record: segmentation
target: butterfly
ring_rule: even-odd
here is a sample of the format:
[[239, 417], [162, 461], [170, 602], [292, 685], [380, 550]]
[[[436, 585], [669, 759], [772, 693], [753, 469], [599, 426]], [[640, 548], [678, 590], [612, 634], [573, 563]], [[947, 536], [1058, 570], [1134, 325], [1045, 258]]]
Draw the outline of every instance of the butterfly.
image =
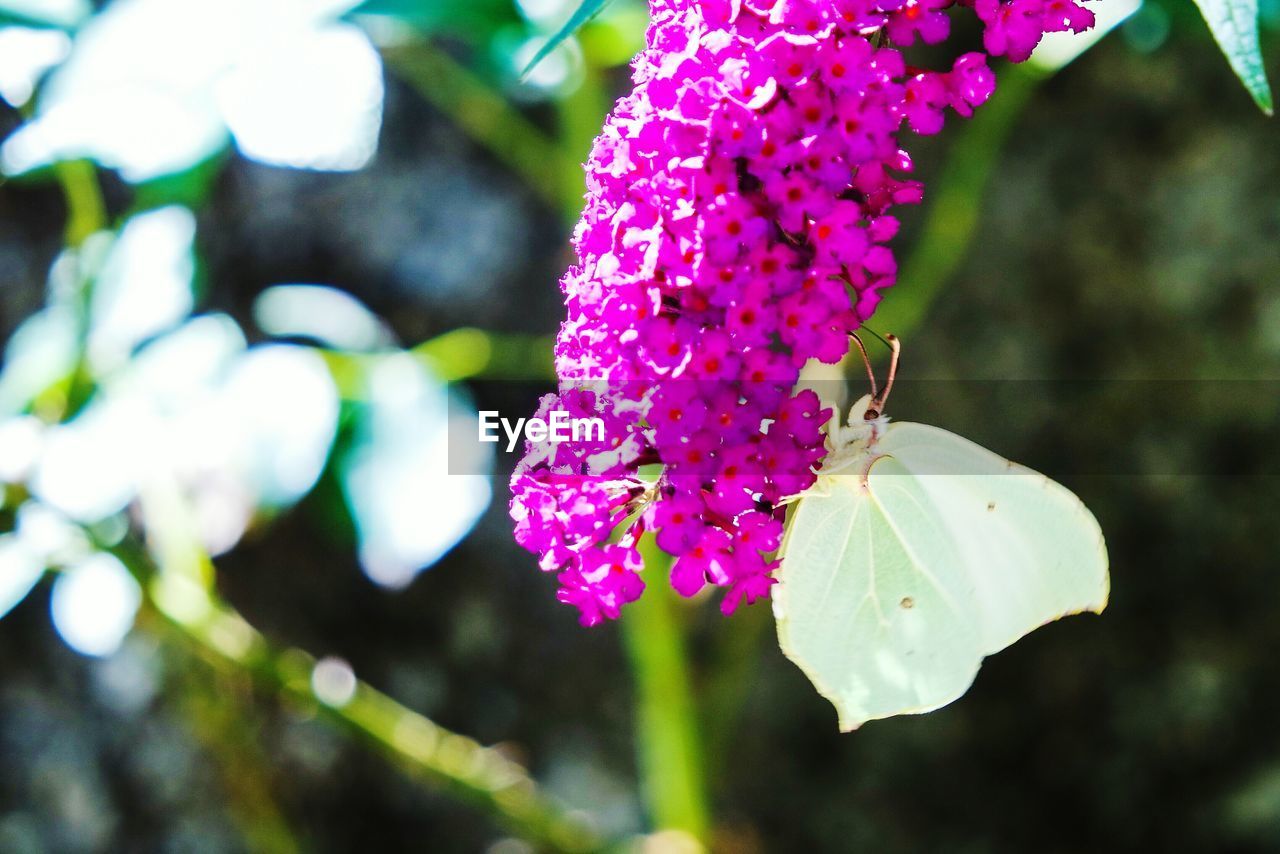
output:
[[827, 454], [815, 484], [790, 505], [772, 599], [781, 649], [837, 708], [840, 729], [847, 732], [870, 720], [934, 710], [961, 697], [972, 684], [983, 658], [1003, 649], [1041, 625], [1067, 615], [1105, 609], [1109, 592], [1108, 556], [1098, 521], [1075, 495], [1060, 484], [945, 430], [917, 423], [889, 422], [883, 409], [897, 364], [897, 342], [893, 339], [894, 361], [884, 391], [865, 396], [853, 406], [846, 423], [829, 425]]

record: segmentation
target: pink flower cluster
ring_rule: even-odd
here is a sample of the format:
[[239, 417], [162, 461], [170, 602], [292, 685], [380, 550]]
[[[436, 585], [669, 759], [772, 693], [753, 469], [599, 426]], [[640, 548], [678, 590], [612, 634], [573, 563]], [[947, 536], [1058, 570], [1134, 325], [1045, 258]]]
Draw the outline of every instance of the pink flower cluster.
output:
[[995, 90], [987, 54], [1025, 60], [1044, 32], [1089, 27], [1093, 16], [1073, 0], [963, 0], [984, 24], [986, 53], [964, 53], [944, 72], [911, 68], [897, 48], [947, 39], [951, 0], [653, 0], [647, 49], [634, 62], [634, 90], [616, 103], [587, 165], [587, 205], [574, 239], [580, 262], [562, 280], [568, 314], [556, 346], [561, 393], [544, 398], [539, 416], [559, 410], [606, 420], [604, 441], [530, 445], [512, 480], [516, 538], [558, 576], [561, 600], [579, 608], [584, 625], [615, 617], [644, 590], [636, 537], [655, 529], [658, 546], [676, 557], [670, 582], [687, 597], [709, 584], [725, 588], [724, 612], [767, 595], [782, 530], [781, 500], [809, 487], [823, 455], [822, 427], [829, 415], [812, 391], [794, 393], [800, 369], [811, 358], [834, 364], [847, 353], [848, 335], [870, 316], [898, 270], [888, 245], [899, 229], [893, 206], [920, 202], [923, 187], [906, 177], [913, 165], [898, 137], [904, 126], [924, 135], [939, 131], [948, 109], [966, 117]]

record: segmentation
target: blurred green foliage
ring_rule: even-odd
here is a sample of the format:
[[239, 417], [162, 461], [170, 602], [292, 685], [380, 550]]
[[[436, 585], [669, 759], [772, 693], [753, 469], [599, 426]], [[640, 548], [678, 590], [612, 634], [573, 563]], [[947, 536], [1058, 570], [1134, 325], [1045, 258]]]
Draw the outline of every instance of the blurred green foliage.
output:
[[[838, 737], [830, 709], [772, 646], [763, 607], [724, 622], [712, 609], [667, 602], [656, 617], [688, 653], [681, 667], [700, 714], [714, 850], [1267, 851], [1280, 847], [1280, 747], [1271, 724], [1280, 710], [1280, 676], [1269, 652], [1279, 640], [1277, 445], [1269, 405], [1280, 366], [1280, 202], [1274, 131], [1244, 99], [1190, 2], [1152, 0], [1114, 35], [1048, 82], [1010, 76], [986, 115], [943, 140], [918, 140], [917, 161], [930, 193], [899, 242], [906, 275], [873, 325], [908, 333], [906, 370], [930, 381], [927, 396], [902, 395], [900, 416], [943, 425], [1065, 480], [1096, 511], [1110, 542], [1116, 591], [1106, 616], [1049, 627], [988, 663], [968, 697], [934, 715], [875, 724]], [[638, 655], [672, 656], [671, 645], [625, 647], [616, 628], [582, 631], [528, 556], [512, 544], [501, 492], [476, 529], [429, 572], [395, 593], [362, 577], [341, 462], [369, 434], [363, 388], [383, 354], [370, 354], [279, 331], [324, 361], [341, 402], [333, 447], [314, 488], [294, 506], [256, 513], [241, 543], [214, 561], [177, 543], [199, 620], [144, 602], [137, 629], [105, 660], [82, 659], [60, 643], [47, 615], [51, 584], [41, 584], [0, 623], [0, 851], [484, 850], [504, 834], [492, 803], [477, 813], [441, 791], [441, 756], [425, 750], [416, 766], [387, 735], [402, 724], [421, 750], [426, 715], [529, 765], [550, 795], [587, 813], [608, 836], [645, 832], [662, 796], [660, 776], [641, 784], [637, 766], [664, 749], [687, 761], [689, 716], [676, 714], [639, 757], [632, 737], [637, 715], [663, 720], [662, 663], [637, 692], [626, 663]], [[388, 73], [379, 154], [362, 172], [322, 174], [264, 166], [223, 148], [182, 171], [133, 185], [101, 169], [102, 200], [84, 194], [85, 164], [0, 186], [0, 329], [6, 338], [45, 302], [46, 274], [72, 221], [72, 239], [176, 202], [195, 210], [199, 311], [225, 314], [256, 348], [272, 338], [253, 311], [268, 286], [304, 281], [332, 285], [357, 297], [407, 346], [405, 358], [444, 379], [542, 376], [561, 309], [554, 282], [565, 264], [565, 213], [578, 207], [585, 142], [627, 77], [622, 64], [641, 39], [642, 6], [617, 1], [561, 49], [557, 74], [520, 83], [521, 66], [573, 11], [570, 3], [534, 19], [512, 3], [369, 0], [349, 12], [373, 37]], [[316, 699], [314, 659], [294, 647], [343, 658], [361, 678], [361, 719]], [[132, 564], [145, 586], [155, 571], [132, 516], [87, 533]], [[80, 371], [45, 390], [35, 411], [52, 420], [91, 400], [99, 378]], [[0, 527], [12, 527], [24, 488], [6, 485]], [[1016, 380], [1079, 380], [1046, 395]], [[1008, 390], [991, 397], [969, 381], [987, 379]], [[370, 745], [410, 771], [396, 775]], [[23, 119], [3, 110], [0, 134]], [[1163, 400], [1151, 380], [1176, 380]], [[666, 819], [698, 829], [698, 814]]]

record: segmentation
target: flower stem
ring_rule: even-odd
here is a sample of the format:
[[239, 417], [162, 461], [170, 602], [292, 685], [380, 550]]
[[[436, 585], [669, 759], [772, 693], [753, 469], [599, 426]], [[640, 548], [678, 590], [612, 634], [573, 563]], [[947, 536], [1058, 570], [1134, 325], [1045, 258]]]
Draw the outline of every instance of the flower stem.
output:
[[279, 699], [317, 710], [317, 715], [376, 749], [411, 778], [446, 791], [485, 812], [520, 837], [551, 850], [571, 852], [600, 850], [602, 843], [589, 828], [543, 794], [522, 766], [469, 738], [448, 731], [358, 679], [350, 699], [340, 705], [329, 705], [317, 699], [310, 684], [315, 658], [298, 649], [275, 650], [239, 613], [188, 586], [176, 600], [156, 597], [151, 586], [144, 610], [166, 620], [199, 655], [216, 665], [249, 673], [257, 684], [275, 693]]
[[[249, 680], [246, 674], [200, 667], [180, 666], [175, 674], [180, 695], [179, 706], [185, 713], [193, 733], [213, 758], [221, 779], [230, 814], [249, 850], [266, 854], [298, 854], [302, 848], [275, 797], [276, 782], [270, 770], [269, 761], [259, 742], [257, 717], [248, 706], [251, 697], [246, 688]], [[182, 658], [183, 665], [193, 662], [194, 656], [187, 652]]]
[[672, 592], [666, 578], [670, 558], [647, 536], [640, 543], [646, 566], [647, 588], [643, 596], [624, 610], [621, 626], [637, 692], [637, 743], [645, 797], [655, 829], [683, 831], [706, 846], [710, 825], [698, 719], [690, 681], [684, 629], [675, 610]]
[[127, 544], [110, 549], [134, 572], [144, 591], [143, 617], [165, 621], [196, 654], [229, 672], [248, 674], [259, 687], [292, 704], [315, 710], [318, 716], [374, 748], [410, 777], [447, 792], [485, 812], [525, 840], [549, 850], [569, 852], [596, 851], [604, 842], [586, 825], [544, 794], [521, 765], [469, 738], [450, 732], [358, 679], [340, 700], [320, 698], [311, 684], [316, 659], [297, 648], [277, 650], [235, 610], [219, 600], [213, 582], [213, 563], [192, 533], [191, 519], [172, 483], [160, 477], [142, 491], [140, 504], [151, 553]]
[[[604, 69], [587, 62], [584, 67], [582, 81], [575, 90], [557, 101], [559, 137], [566, 156], [576, 164], [585, 163], [589, 157], [595, 139], [611, 106]], [[582, 212], [585, 188], [582, 168], [574, 168], [566, 172], [561, 191], [563, 213], [568, 222], [573, 223]]]
[[68, 212], [64, 241], [68, 248], [77, 248], [91, 235], [107, 226], [107, 212], [93, 164], [89, 161], [80, 160], [55, 163], [54, 171], [67, 205]]
[[1016, 65], [1003, 69], [999, 87], [993, 97], [961, 128], [950, 150], [943, 171], [936, 183], [937, 192], [925, 200], [929, 210], [918, 242], [903, 266], [898, 285], [890, 289], [871, 321], [874, 328], [902, 337], [911, 333], [923, 320], [934, 301], [965, 258], [982, 213], [981, 199], [1003, 152], [1005, 143], [1032, 94], [1046, 75]]
[[[87, 160], [55, 162], [53, 169], [67, 205], [67, 219], [64, 229], [64, 244], [67, 250], [78, 251], [90, 236], [108, 227], [108, 215], [95, 165]], [[68, 378], [60, 415], [64, 418], [74, 414], [93, 392], [94, 382], [89, 370], [88, 351], [94, 290], [98, 273], [98, 269], [83, 269], [74, 298], [78, 324], [79, 350], [76, 366]]]
[[718, 792], [729, 782], [727, 761], [731, 755], [730, 747], [741, 722], [765, 639], [774, 637], [774, 620], [768, 600], [740, 609], [730, 619], [724, 620], [713, 643], [707, 667], [709, 675], [700, 693], [708, 781], [713, 792]]

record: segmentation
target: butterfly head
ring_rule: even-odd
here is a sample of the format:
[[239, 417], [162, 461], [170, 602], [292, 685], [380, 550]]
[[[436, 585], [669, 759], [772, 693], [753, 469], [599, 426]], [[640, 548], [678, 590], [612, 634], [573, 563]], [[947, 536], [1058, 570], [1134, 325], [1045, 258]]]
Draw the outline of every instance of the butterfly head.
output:
[[889, 417], [883, 410], [877, 400], [870, 395], [864, 395], [850, 409], [847, 425], [843, 430], [847, 433], [851, 431], [868, 432], [872, 441], [879, 437], [883, 432], [889, 421]]
[[851, 407], [847, 423], [841, 424], [837, 414], [829, 425], [826, 441], [827, 455], [822, 464], [821, 472], [825, 475], [836, 474], [850, 467], [866, 454], [885, 431], [890, 418], [874, 408], [874, 400], [871, 395], [865, 395]]
[[827, 453], [821, 467], [821, 475], [836, 474], [860, 461], [871, 449], [887, 429], [889, 419], [885, 412], [885, 405], [896, 376], [901, 348], [899, 340], [891, 334], [884, 339], [891, 349], [891, 361], [884, 386], [879, 388], [864, 344], [855, 332], [850, 335], [862, 355], [870, 381], [871, 393], [860, 398], [851, 408], [847, 422], [841, 426], [838, 414], [830, 422], [826, 439]]

